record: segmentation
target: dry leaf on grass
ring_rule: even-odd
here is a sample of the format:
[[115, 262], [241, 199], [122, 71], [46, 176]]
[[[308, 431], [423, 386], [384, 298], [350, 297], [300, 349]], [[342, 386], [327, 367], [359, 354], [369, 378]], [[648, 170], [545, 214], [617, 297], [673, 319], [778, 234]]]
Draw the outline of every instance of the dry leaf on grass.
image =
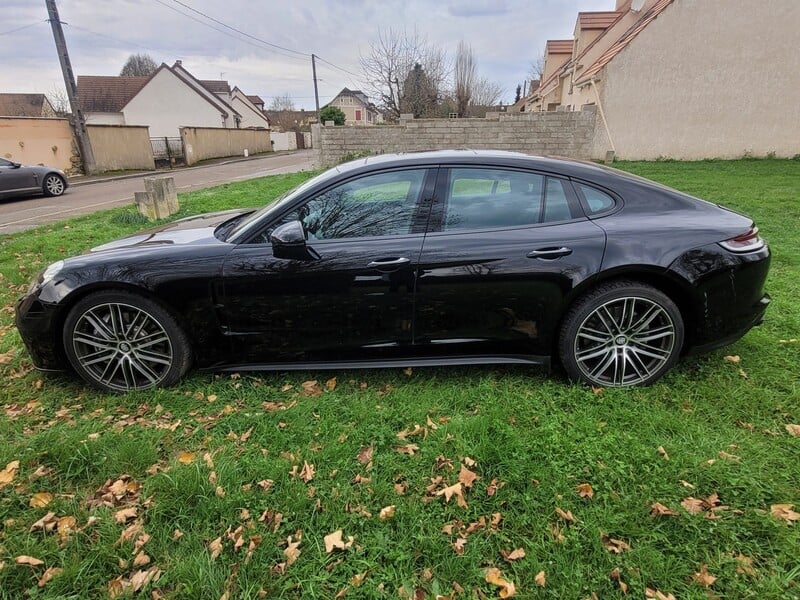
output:
[[611, 571], [610, 577], [612, 580], [617, 582], [623, 594], [627, 594], [628, 586], [621, 578], [621, 576], [619, 568], [616, 568]]
[[395, 451], [402, 454], [413, 455], [419, 450], [419, 446], [415, 444], [409, 444], [402, 446], [395, 446]]
[[196, 457], [196, 453], [184, 451], [179, 455], [178, 460], [181, 463], [186, 465], [190, 464], [194, 461]]
[[116, 598], [121, 596], [134, 594], [142, 589], [151, 582], [158, 580], [162, 573], [158, 567], [154, 566], [145, 571], [139, 570], [132, 573], [127, 577], [120, 576], [109, 582], [108, 587], [108, 593], [111, 598]]
[[724, 361], [731, 364], [739, 364], [741, 361], [740, 356], [736, 355], [726, 355], [728, 356], [724, 356]]
[[694, 581], [698, 583], [702, 586], [708, 588], [712, 586], [717, 579], [718, 578], [708, 573], [706, 564], [702, 564], [699, 571], [694, 573], [692, 577]]
[[356, 458], [360, 464], [365, 465], [371, 462], [374, 450], [374, 448], [371, 444], [370, 446], [364, 447], [361, 448]]
[[663, 446], [659, 446], [657, 450], [660, 455], [665, 459], [663, 460], [669, 461], [669, 456], [665, 449], [664, 450]]
[[35, 508], [44, 508], [52, 502], [54, 498], [53, 494], [46, 492], [39, 492], [32, 496], [29, 502], [29, 506]]
[[544, 571], [539, 571], [536, 575], [534, 579], [535, 583], [539, 586], [541, 587], [545, 587], [546, 583], [546, 576]]
[[36, 566], [40, 566], [44, 564], [44, 561], [34, 557], [25, 555], [15, 557], [15, 562], [17, 565]]
[[319, 385], [317, 380], [312, 380], [301, 383], [301, 390], [302, 395], [307, 396], [315, 397], [321, 395], [323, 391], [322, 387]]
[[571, 512], [572, 511], [565, 511], [558, 507], [555, 508], [556, 512], [558, 516], [569, 524], [573, 524], [575, 521], [575, 519]]
[[452, 485], [444, 487], [436, 492], [435, 496], [444, 496], [445, 503], [449, 502], [454, 495], [458, 506], [464, 508], [468, 507], [463, 495], [462, 484], [460, 481]]
[[650, 588], [646, 588], [645, 593], [645, 597], [649, 599], [658, 600], [676, 600], [675, 596], [671, 593], [664, 593], [659, 590]]
[[800, 513], [793, 510], [794, 506], [793, 504], [775, 504], [770, 506], [770, 514], [775, 518], [786, 521], [790, 524], [800, 519]]
[[300, 479], [307, 483], [314, 479], [315, 473], [315, 468], [313, 464], [310, 464], [306, 461], [304, 461], [303, 467], [299, 475]]
[[122, 509], [116, 512], [114, 516], [115, 522], [122, 524], [128, 521], [137, 517], [137, 507], [130, 507], [128, 508]]
[[605, 534], [601, 535], [601, 541], [605, 549], [610, 552], [616, 554], [620, 554], [625, 551], [630, 550], [630, 545], [625, 542], [625, 541], [613, 538]]
[[737, 565], [736, 570], [737, 574], [743, 574], [749, 576], [755, 576], [756, 572], [753, 566], [753, 561], [751, 558], [741, 554], [738, 554], [735, 558]]
[[491, 568], [486, 570], [485, 581], [500, 588], [499, 593], [499, 598], [510, 598], [516, 595], [516, 591], [514, 583], [505, 579], [499, 569], [495, 568]]
[[325, 536], [324, 541], [326, 553], [329, 554], [335, 549], [344, 550], [352, 546], [354, 540], [353, 536], [348, 536], [346, 543], [342, 538], [343, 533], [341, 529], [335, 531], [332, 533]]
[[54, 577], [62, 572], [64, 570], [61, 568], [55, 567], [51, 567], [46, 570], [42, 576], [38, 581], [38, 587], [43, 587]]
[[301, 554], [299, 547], [301, 540], [293, 541], [291, 534], [287, 539], [287, 547], [282, 553], [286, 556], [286, 565], [288, 566], [294, 563], [298, 559]]
[[379, 520], [384, 521], [393, 518], [395, 514], [395, 505], [390, 505], [381, 509], [379, 515]]
[[13, 481], [21, 463], [17, 460], [8, 463], [4, 469], [0, 471], [0, 489], [1, 489]]
[[651, 505], [651, 508], [649, 514], [654, 517], [665, 516], [675, 516], [679, 514], [679, 513], [660, 503], [656, 502]]
[[791, 436], [800, 436], [800, 425], [796, 424], [788, 424], [784, 426], [786, 430]]
[[579, 496], [583, 498], [587, 498], [591, 500], [593, 498], [594, 492], [592, 486], [588, 483], [582, 483], [577, 486], [576, 490]]
[[526, 556], [525, 552], [523, 548], [518, 548], [511, 551], [501, 550], [500, 552], [504, 560], [508, 562], [518, 561]]
[[462, 464], [458, 478], [460, 483], [463, 485], [466, 490], [472, 486], [476, 480], [481, 479], [478, 475], [472, 471], [468, 469]]

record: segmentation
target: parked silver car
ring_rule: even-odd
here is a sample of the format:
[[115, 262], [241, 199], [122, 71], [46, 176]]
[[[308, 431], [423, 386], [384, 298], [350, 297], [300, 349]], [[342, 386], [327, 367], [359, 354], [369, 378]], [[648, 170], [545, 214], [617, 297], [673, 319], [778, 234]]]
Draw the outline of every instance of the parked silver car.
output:
[[52, 167], [44, 166], [29, 166], [0, 158], [0, 199], [4, 199], [21, 196], [28, 196], [42, 194], [49, 196], [61, 196], [68, 187], [68, 181], [63, 171]]

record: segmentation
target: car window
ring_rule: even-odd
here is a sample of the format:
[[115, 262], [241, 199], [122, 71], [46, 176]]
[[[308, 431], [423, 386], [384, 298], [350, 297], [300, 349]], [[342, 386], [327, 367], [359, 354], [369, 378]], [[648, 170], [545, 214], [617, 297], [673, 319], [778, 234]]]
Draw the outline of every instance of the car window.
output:
[[502, 169], [476, 168], [453, 168], [450, 172], [444, 226], [445, 231], [499, 227], [520, 226], [567, 220], [572, 218], [567, 196], [561, 181], [540, 174]]
[[7, 167], [11, 166], [12, 164], [11, 162], [4, 159], [0, 158], [0, 167], [4, 166]]
[[576, 184], [585, 198], [588, 214], [597, 214], [610, 209], [615, 205], [615, 200], [609, 195], [593, 187], [582, 184]]
[[366, 176], [334, 187], [312, 198], [301, 207], [286, 215], [281, 221], [301, 220], [309, 240], [320, 240], [410, 234], [415, 208], [422, 192], [426, 169], [415, 169], [382, 173]]

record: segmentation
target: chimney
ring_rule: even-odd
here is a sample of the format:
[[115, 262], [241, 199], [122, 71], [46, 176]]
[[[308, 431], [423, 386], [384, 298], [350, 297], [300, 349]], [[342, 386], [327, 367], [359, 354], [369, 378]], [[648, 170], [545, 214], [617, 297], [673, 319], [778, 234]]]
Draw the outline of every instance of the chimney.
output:
[[182, 66], [182, 60], [179, 59], [175, 61], [175, 65], [178, 66]]

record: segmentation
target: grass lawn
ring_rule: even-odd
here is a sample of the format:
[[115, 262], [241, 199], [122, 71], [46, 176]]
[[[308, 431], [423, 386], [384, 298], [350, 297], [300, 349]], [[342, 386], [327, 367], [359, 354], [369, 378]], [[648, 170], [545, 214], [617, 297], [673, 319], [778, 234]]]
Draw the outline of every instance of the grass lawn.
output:
[[[132, 207], [108, 211], [0, 239], [0, 589], [1, 598], [89, 598], [132, 592], [154, 598], [494, 598], [515, 589], [519, 598], [696, 598], [800, 598], [800, 454], [800, 407], [800, 161], [767, 161], [622, 163], [620, 167], [750, 214], [770, 242], [774, 255], [768, 287], [773, 299], [764, 324], [727, 349], [684, 360], [658, 384], [646, 389], [591, 391], [534, 369], [488, 367], [218, 376], [192, 373], [174, 388], [118, 397], [92, 391], [73, 376], [44, 376], [33, 371], [13, 324], [13, 303], [37, 271], [53, 261], [143, 227]], [[182, 215], [240, 206], [259, 205], [309, 176], [295, 173], [181, 195]]]

